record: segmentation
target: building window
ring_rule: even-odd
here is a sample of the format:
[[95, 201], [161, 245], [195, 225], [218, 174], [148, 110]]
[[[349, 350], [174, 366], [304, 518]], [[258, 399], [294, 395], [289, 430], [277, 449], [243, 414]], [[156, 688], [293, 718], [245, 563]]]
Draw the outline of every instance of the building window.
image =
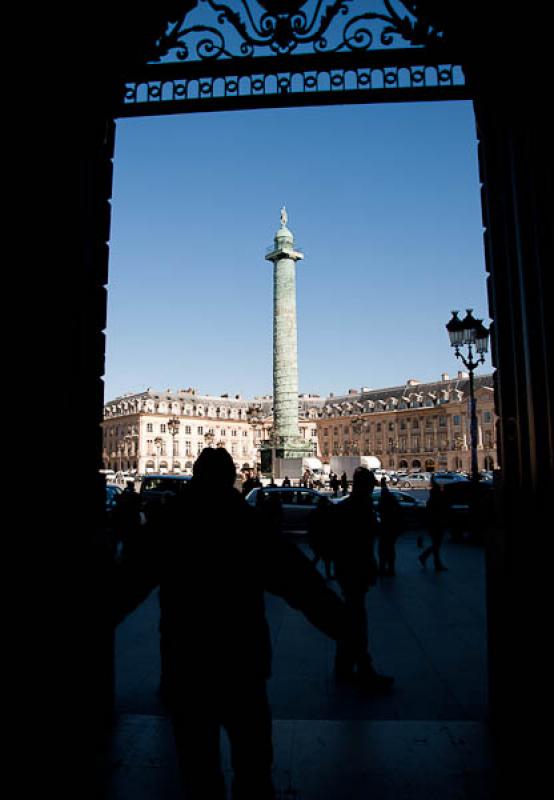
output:
[[187, 425], [186, 427], [185, 425], [185, 434], [187, 435], [191, 435], [191, 426]]
[[234, 428], [231, 432], [232, 437], [236, 437], [237, 435], [237, 430], [235, 429]]
[[161, 433], [165, 433], [166, 431], [166, 424], [163, 424], [163, 422], [160, 426], [160, 431]]
[[381, 424], [380, 422], [376, 424], [376, 430], [377, 432], [381, 432]]
[[393, 422], [389, 422], [388, 427], [389, 431], [393, 431], [394, 429], [394, 424]]
[[146, 429], [148, 433], [152, 433], [153, 431], [153, 424], [151, 423], [147, 423]]
[[460, 426], [461, 422], [461, 416], [459, 415], [454, 415], [453, 418], [453, 424], [456, 426]]
[[412, 428], [415, 429], [419, 429], [419, 421], [418, 419], [414, 419], [412, 422]]
[[483, 414], [483, 419], [484, 423], [491, 423], [492, 421], [492, 412], [488, 411], [484, 411]]
[[185, 442], [185, 453], [187, 456], [191, 456], [192, 454], [191, 441], [187, 440]]
[[439, 427], [446, 427], [447, 423], [447, 419], [446, 416], [440, 416], [439, 419]]
[[203, 426], [198, 426], [197, 430], [197, 434], [199, 435], [203, 435], [204, 431]]
[[242, 433], [243, 437], [247, 437], [248, 435], [248, 430], [243, 430]]

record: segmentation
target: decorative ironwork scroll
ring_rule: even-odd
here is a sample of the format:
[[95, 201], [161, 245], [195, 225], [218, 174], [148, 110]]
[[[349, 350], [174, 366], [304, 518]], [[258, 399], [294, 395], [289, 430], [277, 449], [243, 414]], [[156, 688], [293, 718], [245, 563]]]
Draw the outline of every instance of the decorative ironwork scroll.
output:
[[154, 59], [126, 82], [119, 117], [227, 109], [435, 99], [463, 99], [469, 97], [462, 69], [458, 66], [442, 40], [441, 33], [419, 22], [415, 10], [418, 3], [402, 0], [184, 0], [185, 12], [181, 20], [174, 21], [156, 44]]
[[310, 56], [293, 60], [287, 57], [287, 68], [280, 68], [274, 59], [257, 59], [252, 69], [204, 70], [199, 67], [180, 76], [172, 69], [166, 72], [163, 65], [146, 71], [138, 80], [127, 84], [120, 116], [137, 116], [239, 108], [276, 107], [402, 101], [422, 101], [431, 99], [467, 99], [469, 95], [461, 67], [452, 64], [429, 63], [425, 60], [413, 63], [399, 51], [393, 64], [373, 60], [366, 64], [327, 57], [324, 64], [313, 64]]
[[394, 46], [422, 46], [441, 42], [441, 33], [420, 22], [414, 12], [413, 3], [396, 0], [198, 0], [188, 3], [182, 19], [172, 23], [156, 44], [157, 60], [174, 59], [182, 61], [228, 58], [242, 58], [262, 55], [307, 52], [344, 52]]

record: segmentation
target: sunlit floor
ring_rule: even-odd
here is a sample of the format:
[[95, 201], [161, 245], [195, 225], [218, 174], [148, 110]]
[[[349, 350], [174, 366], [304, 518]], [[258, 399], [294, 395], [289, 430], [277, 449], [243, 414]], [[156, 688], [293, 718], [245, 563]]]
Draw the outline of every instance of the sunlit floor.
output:
[[[491, 761], [487, 719], [484, 559], [482, 548], [446, 541], [443, 553], [449, 572], [421, 571], [414, 533], [408, 533], [399, 541], [397, 577], [380, 579], [379, 585], [370, 591], [368, 603], [371, 647], [377, 668], [396, 677], [396, 689], [391, 695], [363, 697], [352, 687], [336, 687], [332, 676], [334, 645], [280, 599], [268, 596], [267, 607], [274, 643], [273, 676], [268, 687], [274, 720], [275, 782], [283, 797], [300, 800], [377, 800], [423, 798], [479, 800], [489, 796]], [[108, 800], [177, 800], [179, 792], [170, 726], [157, 695], [159, 672], [157, 597], [156, 593], [119, 628], [117, 639], [117, 702], [118, 718]], [[227, 768], [229, 761], [225, 739], [222, 754]]]

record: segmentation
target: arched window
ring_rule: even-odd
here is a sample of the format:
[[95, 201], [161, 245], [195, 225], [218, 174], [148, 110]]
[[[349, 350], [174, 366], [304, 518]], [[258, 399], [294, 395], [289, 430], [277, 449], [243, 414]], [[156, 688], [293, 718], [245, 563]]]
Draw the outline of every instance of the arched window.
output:
[[433, 459], [427, 459], [425, 462], [425, 471], [429, 472], [433, 472], [435, 469], [435, 463]]
[[399, 469], [403, 470], [408, 469], [409, 466], [407, 461], [405, 460], [401, 460], [399, 463]]
[[412, 469], [416, 470], [420, 470], [421, 468], [421, 462], [418, 460], [416, 459], [412, 461]]

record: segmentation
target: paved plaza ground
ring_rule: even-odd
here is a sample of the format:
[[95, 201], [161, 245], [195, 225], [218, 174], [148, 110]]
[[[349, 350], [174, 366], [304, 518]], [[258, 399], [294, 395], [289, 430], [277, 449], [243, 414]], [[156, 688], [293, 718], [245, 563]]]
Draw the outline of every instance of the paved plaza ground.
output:
[[[333, 677], [334, 644], [279, 598], [266, 596], [274, 650], [273, 673], [268, 689], [274, 718], [275, 781], [283, 800], [411, 800], [418, 798], [452, 800], [489, 798], [492, 765], [487, 715], [484, 554], [482, 548], [466, 543], [445, 542], [444, 556], [449, 572], [422, 571], [417, 558], [416, 534], [406, 533], [399, 542], [397, 577], [381, 579], [368, 598], [371, 649], [378, 669], [396, 677], [396, 690], [388, 696], [364, 696], [352, 687], [336, 687]], [[180, 796], [170, 725], [159, 698], [158, 597], [155, 593], [118, 628], [116, 690], [117, 724], [107, 800], [177, 800]], [[229, 770], [227, 742], [222, 737], [223, 762]]]

